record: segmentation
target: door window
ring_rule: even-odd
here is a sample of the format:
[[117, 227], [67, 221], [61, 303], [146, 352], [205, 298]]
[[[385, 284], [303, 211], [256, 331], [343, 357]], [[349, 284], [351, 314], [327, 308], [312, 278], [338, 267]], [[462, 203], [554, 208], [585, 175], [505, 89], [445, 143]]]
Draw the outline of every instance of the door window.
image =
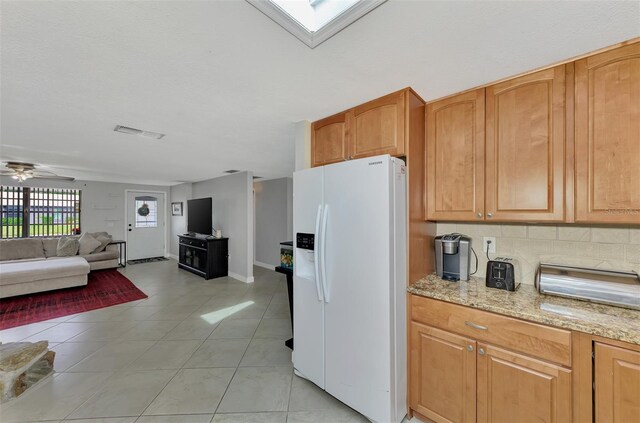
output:
[[135, 198], [135, 206], [136, 210], [135, 225], [136, 228], [154, 228], [158, 226], [157, 217], [158, 216], [157, 207], [158, 202], [156, 197], [148, 196], [139, 196]]

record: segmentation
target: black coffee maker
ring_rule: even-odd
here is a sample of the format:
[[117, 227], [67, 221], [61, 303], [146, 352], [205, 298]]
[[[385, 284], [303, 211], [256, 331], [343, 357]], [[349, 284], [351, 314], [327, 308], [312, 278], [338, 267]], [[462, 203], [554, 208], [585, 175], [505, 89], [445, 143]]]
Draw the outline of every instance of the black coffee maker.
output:
[[464, 281], [469, 280], [471, 249], [471, 238], [459, 233], [453, 233], [437, 236], [435, 240], [436, 274], [443, 279], [454, 281], [462, 280]]

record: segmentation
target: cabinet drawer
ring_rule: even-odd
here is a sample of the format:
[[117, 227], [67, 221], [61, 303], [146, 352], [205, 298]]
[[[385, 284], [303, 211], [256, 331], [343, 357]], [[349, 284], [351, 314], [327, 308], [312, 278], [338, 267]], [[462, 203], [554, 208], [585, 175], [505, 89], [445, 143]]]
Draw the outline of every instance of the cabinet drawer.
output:
[[567, 366], [571, 366], [571, 335], [570, 331], [546, 326], [450, 303], [418, 296], [412, 295], [412, 320], [487, 342], [506, 348]]
[[187, 238], [179, 238], [180, 243], [184, 245], [189, 246], [201, 248], [206, 248], [206, 241], [202, 240], [198, 240]]

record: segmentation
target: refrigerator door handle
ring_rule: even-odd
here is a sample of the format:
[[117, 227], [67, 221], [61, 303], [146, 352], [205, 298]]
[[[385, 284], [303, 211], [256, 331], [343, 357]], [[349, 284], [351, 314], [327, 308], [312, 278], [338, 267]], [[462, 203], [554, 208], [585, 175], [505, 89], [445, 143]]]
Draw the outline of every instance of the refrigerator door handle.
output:
[[330, 299], [330, 295], [329, 288], [326, 278], [326, 235], [328, 215], [329, 206], [325, 204], [323, 214], [322, 225], [321, 248], [321, 273], [323, 290], [325, 302], [329, 303]]
[[315, 279], [318, 298], [318, 301], [323, 301], [322, 294], [320, 284], [320, 272], [319, 268], [320, 252], [320, 227], [322, 212], [322, 203], [318, 207], [316, 218], [315, 233], [315, 238], [316, 238], [314, 255]]

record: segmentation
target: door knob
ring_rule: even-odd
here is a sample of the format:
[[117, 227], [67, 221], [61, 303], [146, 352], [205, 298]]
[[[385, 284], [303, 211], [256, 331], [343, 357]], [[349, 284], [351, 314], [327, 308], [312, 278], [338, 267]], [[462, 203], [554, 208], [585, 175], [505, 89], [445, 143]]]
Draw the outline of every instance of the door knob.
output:
[[482, 212], [478, 212], [477, 214], [477, 218], [481, 218], [483, 217], [483, 213]]
[[485, 350], [483, 348], [479, 348], [479, 351], [478, 351], [480, 355], [484, 356], [485, 354]]
[[493, 213], [489, 212], [488, 214], [487, 212], [487, 217], [490, 218], [494, 217], [493, 216]]
[[474, 351], [474, 347], [471, 345], [469, 345], [468, 344], [467, 349], [469, 352], [473, 352]]

